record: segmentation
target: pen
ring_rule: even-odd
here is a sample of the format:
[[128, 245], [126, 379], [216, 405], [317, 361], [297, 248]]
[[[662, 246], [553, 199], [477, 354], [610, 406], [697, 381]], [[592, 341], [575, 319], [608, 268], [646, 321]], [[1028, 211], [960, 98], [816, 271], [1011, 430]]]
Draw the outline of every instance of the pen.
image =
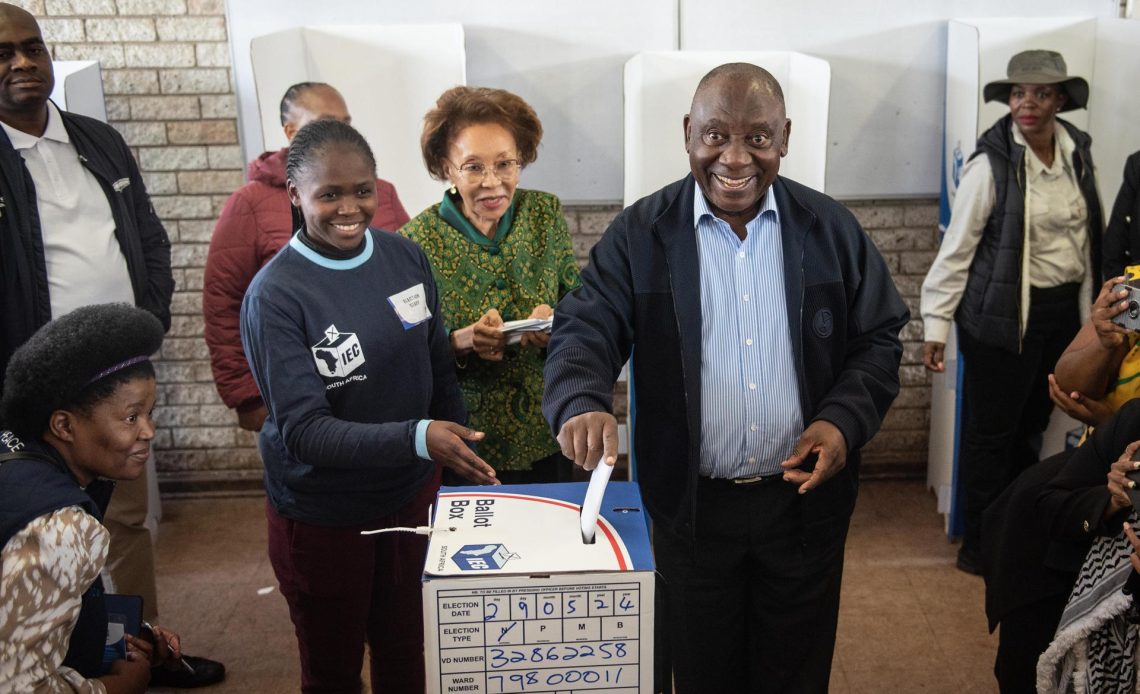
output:
[[[141, 626], [152, 634], [152, 640], [157, 641], [156, 633], [153, 626], [145, 620], [141, 622]], [[188, 673], [192, 675], [196, 674], [195, 670], [185, 659], [180, 657], [178, 660], [182, 667], [185, 668]], [[167, 640], [166, 644], [169, 654], [173, 656], [175, 652], [172, 645]]]

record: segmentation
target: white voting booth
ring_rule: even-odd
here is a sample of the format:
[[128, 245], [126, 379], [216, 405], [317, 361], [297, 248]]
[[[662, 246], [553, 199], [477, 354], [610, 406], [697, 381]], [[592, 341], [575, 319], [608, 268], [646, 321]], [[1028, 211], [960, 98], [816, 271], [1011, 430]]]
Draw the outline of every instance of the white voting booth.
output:
[[[626, 63], [624, 81], [625, 110], [624, 205], [628, 205], [689, 173], [690, 166], [684, 138], [683, 118], [689, 111], [693, 94], [701, 78], [715, 66], [732, 62], [748, 62], [767, 69], [780, 83], [785, 96], [786, 112], [792, 123], [788, 154], [781, 163], [780, 174], [817, 190], [823, 191], [826, 160], [830, 67], [826, 61], [796, 52], [674, 51], [640, 53]], [[636, 476], [636, 454], [630, 438], [636, 415], [632, 397], [637, 383], [630, 382], [629, 425], [622, 433], [623, 449], [629, 452], [631, 472]]]
[[376, 157], [379, 177], [392, 182], [410, 216], [441, 200], [445, 185], [428, 177], [419, 147], [423, 117], [444, 90], [467, 82], [463, 27], [458, 24], [357, 25], [353, 26], [324, 26], [300, 27], [257, 37], [251, 41], [250, 51], [263, 139], [267, 151], [287, 146], [279, 118], [279, 103], [289, 85], [305, 81], [326, 82], [336, 87], [345, 98], [355, 128], [365, 135]]
[[[1140, 42], [1140, 23], [1126, 20], [1081, 18], [962, 19], [950, 21], [948, 27], [941, 227], [947, 226], [961, 169], [975, 149], [977, 137], [1008, 112], [1008, 104], [982, 102], [982, 86], [991, 81], [1005, 78], [1009, 57], [1023, 50], [1041, 48], [1056, 50], [1065, 57], [1069, 74], [1086, 78], [1092, 87], [1088, 109], [1069, 111], [1060, 116], [1093, 136], [1093, 153], [1106, 221], [1119, 184], [1124, 160], [1130, 152], [1140, 147], [1140, 129], [1135, 127], [1140, 100], [1129, 85], [1140, 68], [1136, 47]], [[947, 533], [952, 537], [958, 535], [958, 507], [956, 503], [960, 368], [954, 329], [946, 347], [945, 374], [935, 374], [932, 382], [930, 447], [927, 482], [937, 495], [939, 512], [947, 514]], [[1048, 457], [1072, 444], [1082, 425], [1056, 410], [1044, 439], [1041, 456]]]
[[477, 694], [590, 692], [620, 694], [650, 694], [653, 682], [654, 565], [648, 537], [647, 519], [636, 484], [616, 481], [604, 490], [593, 543], [584, 542], [580, 518], [586, 483], [467, 487], [443, 487], [437, 499], [423, 580], [427, 689], [430, 694], [472, 693]]
[[53, 70], [55, 85], [50, 98], [62, 110], [94, 118], [103, 122], [107, 120], [100, 66], [97, 61], [53, 61]]
[[[53, 61], [52, 65], [55, 84], [50, 98], [59, 109], [93, 118], [103, 122], [107, 121], [100, 64], [96, 61]], [[146, 525], [153, 536], [156, 536], [158, 523], [161, 518], [161, 503], [153, 454], [148, 459], [147, 464], [149, 473], [148, 498], [148, 515]]]
[[1096, 25], [1095, 62], [1096, 70], [1095, 79], [1090, 79], [1090, 98], [1089, 131], [1093, 138], [1092, 150], [1097, 172], [1097, 179], [1106, 216], [1106, 220], [1121, 184], [1124, 164], [1130, 154], [1140, 149], [1140, 91], [1136, 87], [1136, 77], [1140, 72], [1140, 22], [1135, 19], [1098, 19]]
[[[53, 61], [52, 65], [55, 84], [50, 99], [62, 110], [90, 117], [103, 122], [107, 121], [100, 64], [96, 61]], [[153, 536], [157, 533], [157, 526], [161, 516], [161, 501], [159, 495], [158, 483], [153, 455], [147, 461], [149, 471], [148, 504], [149, 514], [145, 523]]]

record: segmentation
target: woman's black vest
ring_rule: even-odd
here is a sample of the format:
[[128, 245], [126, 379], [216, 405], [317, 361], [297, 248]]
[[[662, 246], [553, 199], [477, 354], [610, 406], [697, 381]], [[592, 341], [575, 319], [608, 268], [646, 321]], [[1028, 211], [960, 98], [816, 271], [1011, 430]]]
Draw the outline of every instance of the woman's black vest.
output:
[[[980, 137], [972, 158], [984, 154], [988, 156], [994, 179], [996, 198], [971, 264], [964, 292], [955, 315], [958, 325], [977, 341], [1015, 353], [1021, 353], [1021, 283], [1028, 280], [1021, 274], [1025, 224], [1025, 147], [1014, 142], [1012, 132], [1012, 116], [1006, 115]], [[1091, 138], [1068, 122], [1056, 119], [1068, 132], [1075, 144], [1073, 159], [1077, 184], [1086, 201], [1088, 212], [1089, 261], [1092, 272], [1092, 295], [1086, 299], [1092, 303], [1101, 285], [1101, 247], [1103, 221], [1090, 150]]]
[[[48, 446], [27, 442], [18, 444], [22, 450], [0, 454], [0, 548], [36, 518], [70, 506], [79, 506], [100, 521], [114, 483], [97, 481], [83, 489], [54, 450]], [[103, 674], [103, 659], [108, 620], [102, 580], [98, 576], [83, 594], [79, 616], [70, 638], [68, 651], [63, 664], [74, 669], [86, 678], [96, 678]]]

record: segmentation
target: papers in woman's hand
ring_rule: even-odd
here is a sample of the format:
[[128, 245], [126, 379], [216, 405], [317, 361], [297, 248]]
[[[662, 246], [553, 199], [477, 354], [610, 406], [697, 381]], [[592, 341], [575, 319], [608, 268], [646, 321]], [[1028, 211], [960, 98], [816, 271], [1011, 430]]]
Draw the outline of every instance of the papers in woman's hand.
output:
[[553, 324], [553, 316], [544, 319], [537, 318], [517, 320], [504, 322], [500, 329], [503, 333], [508, 335], [508, 344], [517, 344], [521, 339], [523, 333], [530, 332], [550, 332]]
[[500, 328], [503, 333], [528, 332], [550, 332], [553, 321], [553, 316], [547, 318], [536, 318], [517, 320], [504, 322]]

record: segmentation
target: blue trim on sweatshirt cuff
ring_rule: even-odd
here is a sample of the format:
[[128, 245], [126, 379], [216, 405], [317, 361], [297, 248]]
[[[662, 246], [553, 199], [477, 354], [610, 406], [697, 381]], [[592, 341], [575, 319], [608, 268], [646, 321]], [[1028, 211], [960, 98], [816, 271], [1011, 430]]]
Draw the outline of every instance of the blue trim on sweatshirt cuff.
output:
[[373, 253], [373, 240], [370, 228], [366, 230], [364, 236], [365, 247], [363, 252], [352, 258], [343, 260], [330, 259], [321, 255], [304, 244], [297, 236], [300, 232], [295, 233], [289, 242], [289, 247], [312, 262], [324, 268], [335, 270], [348, 270], [356, 268], [368, 261]]
[[414, 441], [415, 441], [415, 451], [417, 456], [426, 460], [431, 460], [427, 445], [426, 437], [428, 426], [435, 420], [427, 419], [423, 419], [418, 422], [416, 426]]

